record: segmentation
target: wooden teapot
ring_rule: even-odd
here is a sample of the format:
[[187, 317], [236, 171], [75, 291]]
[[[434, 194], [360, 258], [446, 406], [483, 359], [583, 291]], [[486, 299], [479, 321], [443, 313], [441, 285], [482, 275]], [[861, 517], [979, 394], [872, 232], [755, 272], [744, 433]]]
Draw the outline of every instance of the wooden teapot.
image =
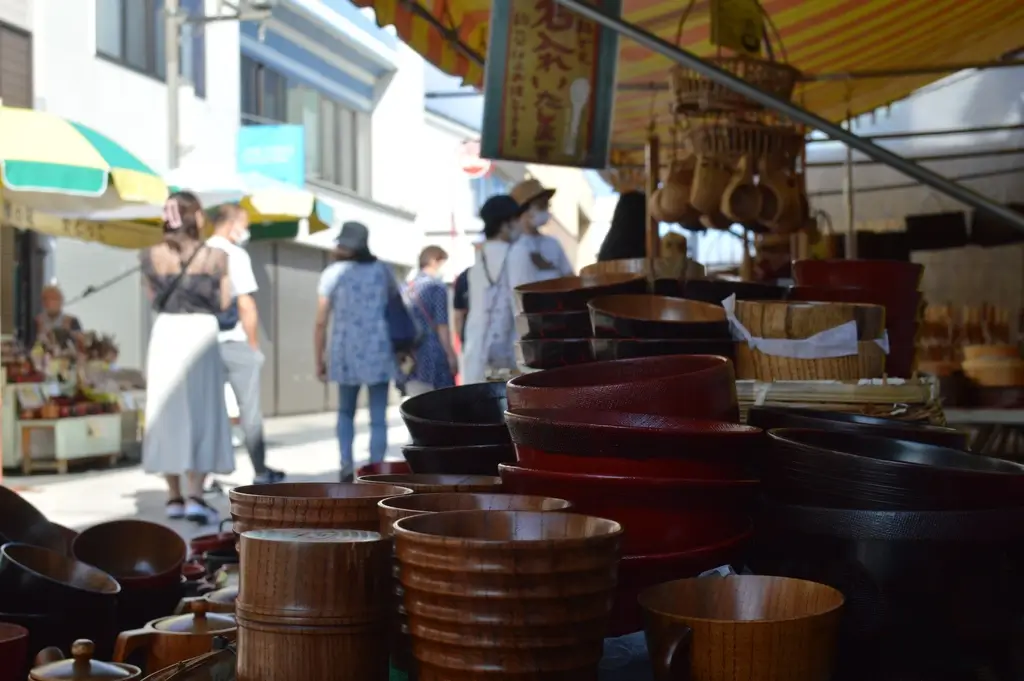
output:
[[122, 662], [139, 649], [147, 650], [145, 667], [149, 674], [179, 662], [210, 652], [214, 647], [214, 639], [220, 636], [233, 641], [238, 633], [235, 619], [229, 615], [209, 612], [209, 602], [204, 599], [197, 599], [190, 604], [191, 614], [160, 618], [147, 623], [143, 628], [122, 632], [116, 641], [114, 657], [116, 662]]
[[96, 647], [91, 640], [81, 639], [73, 642], [71, 649], [71, 659], [66, 659], [58, 647], [49, 647], [40, 651], [35, 658], [35, 665], [28, 675], [29, 681], [137, 681], [142, 678], [142, 670], [130, 664], [101, 662], [92, 659]]

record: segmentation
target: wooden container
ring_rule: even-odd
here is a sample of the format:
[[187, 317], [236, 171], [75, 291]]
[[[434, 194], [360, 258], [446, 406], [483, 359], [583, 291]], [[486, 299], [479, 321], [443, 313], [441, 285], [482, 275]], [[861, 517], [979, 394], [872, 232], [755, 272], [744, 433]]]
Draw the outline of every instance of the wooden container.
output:
[[877, 305], [819, 302], [735, 301], [735, 316], [753, 338], [803, 340], [850, 322], [856, 322], [858, 342], [857, 354], [839, 357], [808, 359], [769, 355], [742, 342], [737, 342], [736, 355], [737, 379], [742, 380], [774, 381], [783, 380], [851, 380], [880, 377], [884, 374], [885, 354], [875, 340], [883, 337], [885, 330], [885, 308]]
[[[693, 260], [681, 257], [661, 257], [653, 259], [653, 274], [655, 279], [703, 279], [706, 275], [704, 266]], [[590, 264], [581, 269], [581, 276], [594, 276], [604, 274], [642, 274], [649, 277], [651, 273], [650, 259], [644, 258], [631, 258], [605, 261]]]
[[191, 604], [191, 614], [166, 617], [149, 622], [143, 628], [122, 632], [117, 638], [113, 662], [123, 663], [137, 650], [146, 650], [146, 661], [144, 668], [147, 673], [154, 673], [167, 667], [211, 651], [215, 637], [234, 639], [237, 631], [235, 620], [229, 615], [209, 613], [206, 600], [199, 599]]
[[1020, 350], [1017, 345], [1007, 344], [994, 345], [990, 344], [986, 345], [964, 345], [963, 350], [964, 360], [968, 361], [986, 358], [1009, 358], [1020, 359]]
[[239, 625], [237, 681], [331, 681], [342, 677], [364, 681], [386, 681], [389, 673], [386, 635], [389, 545], [378, 533], [352, 530], [267, 529], [244, 532], [241, 537], [241, 575], [236, 610]]
[[[557, 511], [570, 509], [571, 505], [569, 501], [549, 497], [503, 494], [447, 493], [412, 494], [379, 501], [380, 518], [380, 533], [390, 539], [394, 534], [393, 523], [403, 518], [429, 513], [476, 510], [481, 511]], [[392, 570], [392, 588], [393, 603], [391, 657], [393, 666], [402, 671], [408, 671], [412, 666], [412, 651], [407, 619], [403, 602], [404, 592], [400, 580], [400, 565], [394, 555]]]
[[389, 485], [369, 486], [344, 483], [310, 483], [283, 483], [235, 487], [229, 492], [230, 506], [234, 532], [238, 534], [255, 529], [284, 528], [376, 530], [379, 524], [377, 504], [381, 499], [413, 493], [411, 489]]
[[961, 364], [965, 376], [978, 385], [985, 387], [1011, 387], [1024, 386], [1024, 360], [1014, 357], [984, 356], [976, 359], [966, 360]]
[[[495, 476], [437, 474], [380, 474], [363, 476], [356, 479], [356, 483], [360, 485], [385, 485], [389, 487], [398, 486], [409, 489], [418, 494], [427, 493], [459, 492], [482, 493], [500, 492], [501, 484], [501, 479]], [[386, 496], [399, 496], [393, 493]]]
[[404, 598], [420, 681], [507, 681], [523, 679], [596, 679], [616, 584], [621, 526], [613, 521], [568, 513], [552, 512], [456, 511], [403, 518], [394, 525]]
[[818, 583], [788, 578], [755, 576], [732, 576], [723, 578], [684, 579], [659, 585], [640, 593], [639, 602], [645, 613], [645, 633], [656, 681], [828, 681], [831, 675], [843, 597], [839, 591]]

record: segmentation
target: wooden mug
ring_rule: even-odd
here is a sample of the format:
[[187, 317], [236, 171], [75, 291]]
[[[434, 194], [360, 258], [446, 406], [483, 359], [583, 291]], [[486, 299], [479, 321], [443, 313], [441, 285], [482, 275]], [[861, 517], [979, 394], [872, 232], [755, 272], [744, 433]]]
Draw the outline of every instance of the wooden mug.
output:
[[732, 576], [685, 579], [661, 584], [640, 593], [639, 602], [645, 614], [645, 634], [656, 681], [829, 681], [837, 640], [840, 612], [845, 599], [839, 591], [822, 584], [789, 578], [757, 576]]

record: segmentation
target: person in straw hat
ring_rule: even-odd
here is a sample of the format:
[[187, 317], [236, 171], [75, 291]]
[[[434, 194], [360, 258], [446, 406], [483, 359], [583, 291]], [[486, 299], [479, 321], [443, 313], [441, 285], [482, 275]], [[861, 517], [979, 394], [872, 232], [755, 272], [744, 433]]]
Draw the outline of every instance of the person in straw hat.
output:
[[511, 191], [511, 196], [519, 205], [523, 212], [519, 220], [520, 234], [509, 251], [508, 271], [509, 285], [513, 288], [526, 284], [553, 279], [574, 274], [573, 268], [559, 242], [551, 236], [541, 234], [539, 230], [551, 220], [550, 201], [556, 190], [545, 188], [538, 180], [530, 179], [517, 184]]

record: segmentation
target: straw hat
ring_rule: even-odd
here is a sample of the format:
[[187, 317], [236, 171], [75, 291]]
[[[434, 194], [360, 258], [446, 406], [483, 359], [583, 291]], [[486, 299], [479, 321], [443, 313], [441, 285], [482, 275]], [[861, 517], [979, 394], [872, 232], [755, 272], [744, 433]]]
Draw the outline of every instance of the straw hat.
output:
[[530, 203], [538, 199], [550, 200], [557, 190], [546, 188], [536, 179], [529, 179], [519, 183], [510, 192], [511, 197], [522, 207], [528, 207]]

